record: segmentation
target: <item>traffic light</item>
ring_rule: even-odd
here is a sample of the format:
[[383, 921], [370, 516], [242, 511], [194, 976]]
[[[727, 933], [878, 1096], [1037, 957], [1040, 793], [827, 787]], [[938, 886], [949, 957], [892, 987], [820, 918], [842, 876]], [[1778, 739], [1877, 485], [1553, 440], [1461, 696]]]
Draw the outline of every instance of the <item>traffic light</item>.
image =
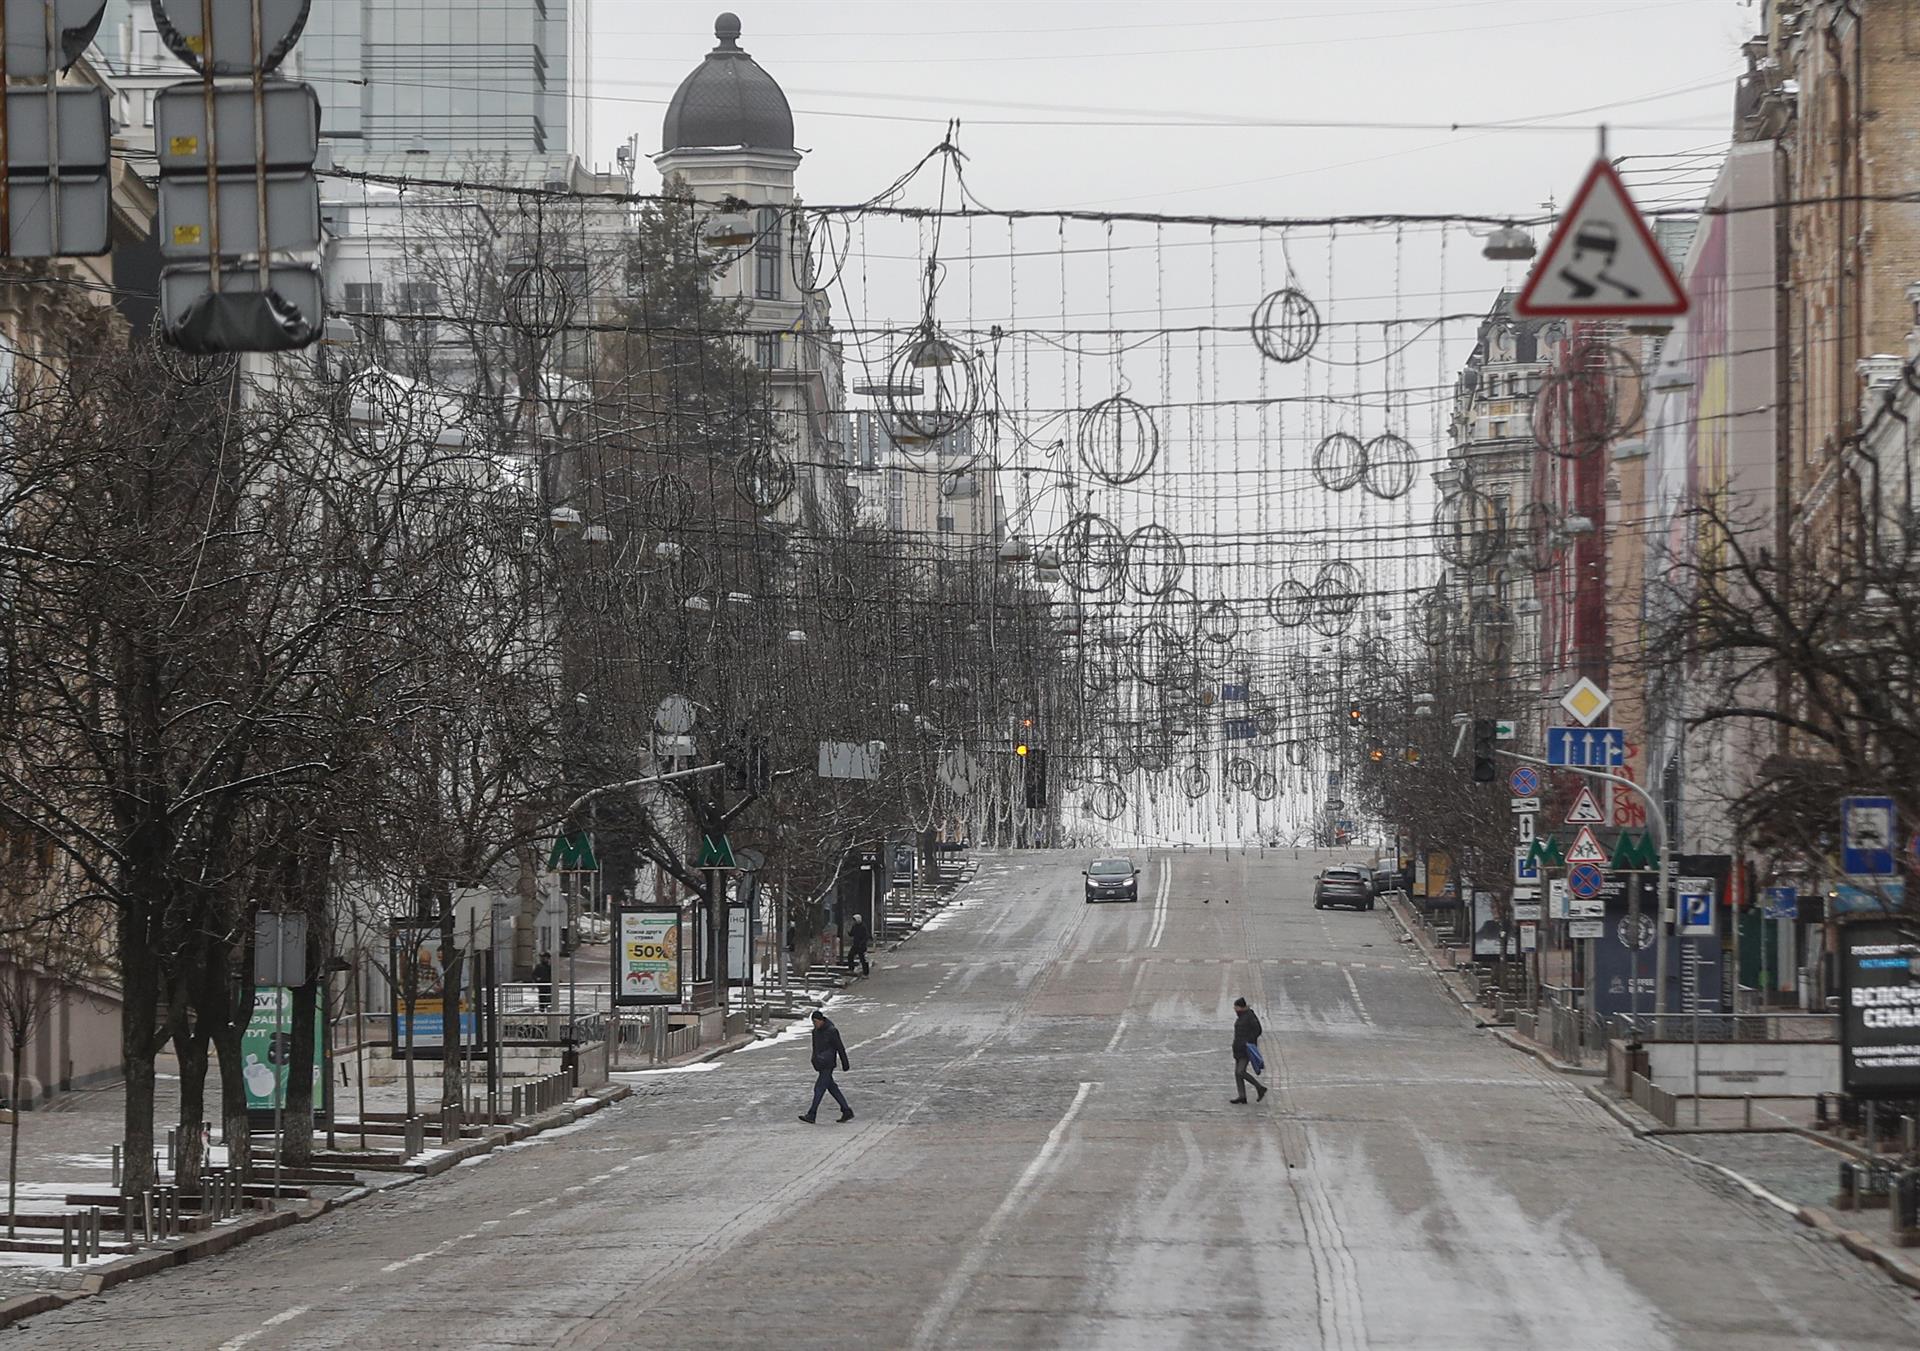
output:
[[1493, 720], [1480, 719], [1473, 723], [1473, 748], [1472, 781], [1478, 783], [1493, 783], [1497, 777], [1497, 769], [1494, 759], [1494, 749], [1496, 726]]
[[1015, 755], [1026, 758], [1030, 753], [1034, 724], [1033, 718], [1022, 718], [1020, 722], [1019, 730], [1016, 738]]
[[1379, 763], [1383, 762], [1385, 758], [1385, 753], [1383, 748], [1377, 746], [1369, 749], [1369, 757], [1372, 762]]
[[1350, 702], [1347, 714], [1350, 724], [1357, 725], [1362, 721], [1362, 714], [1359, 702]]
[[1047, 776], [1046, 753], [1043, 749], [1029, 749], [1023, 746], [1021, 750], [1025, 753], [1025, 806], [1030, 809], [1044, 809], [1047, 804]]

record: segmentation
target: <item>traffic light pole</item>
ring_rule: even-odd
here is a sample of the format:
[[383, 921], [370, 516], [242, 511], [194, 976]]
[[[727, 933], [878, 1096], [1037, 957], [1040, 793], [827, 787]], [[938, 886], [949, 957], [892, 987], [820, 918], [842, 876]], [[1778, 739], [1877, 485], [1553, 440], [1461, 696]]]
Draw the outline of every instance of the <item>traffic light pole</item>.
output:
[[[1627, 788], [1645, 803], [1650, 824], [1656, 835], [1659, 860], [1658, 883], [1656, 887], [1656, 972], [1655, 1017], [1667, 1013], [1667, 978], [1669, 962], [1669, 945], [1666, 924], [1666, 894], [1671, 861], [1665, 816], [1659, 805], [1646, 789], [1630, 778], [1584, 767], [1555, 764], [1545, 759], [1496, 748], [1493, 754], [1533, 765], [1571, 772], [1592, 779]], [[1630, 996], [1637, 1012], [1636, 981], [1630, 981]]]

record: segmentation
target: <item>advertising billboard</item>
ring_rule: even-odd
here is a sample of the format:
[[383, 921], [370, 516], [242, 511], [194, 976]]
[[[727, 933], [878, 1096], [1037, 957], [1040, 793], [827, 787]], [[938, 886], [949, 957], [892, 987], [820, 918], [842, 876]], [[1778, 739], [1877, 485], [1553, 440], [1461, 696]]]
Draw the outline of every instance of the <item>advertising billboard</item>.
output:
[[1848, 921], [1840, 930], [1842, 1086], [1847, 1093], [1866, 1098], [1908, 1098], [1920, 1096], [1920, 973], [1920, 938], [1913, 925], [1886, 920]]
[[[390, 1028], [394, 1053], [403, 1056], [409, 1044], [415, 1051], [443, 1048], [448, 999], [443, 961], [441, 921], [431, 919], [401, 919], [390, 922], [390, 971], [394, 989]], [[477, 1016], [467, 984], [471, 979], [471, 959], [463, 965], [462, 983], [454, 1002], [463, 1041], [471, 1043], [477, 1032]]]
[[616, 913], [612, 962], [616, 982], [612, 1001], [619, 1006], [672, 1005], [682, 1002], [682, 954], [681, 913], [676, 906], [620, 907]]
[[[293, 991], [280, 987], [254, 987], [252, 1011], [241, 1039], [242, 1078], [249, 1112], [254, 1120], [270, 1119], [275, 1107], [284, 1107], [288, 1075], [293, 1062]], [[325, 1122], [331, 1102], [331, 1083], [326, 1063], [325, 1030], [327, 1024], [326, 1009], [316, 1010], [310, 1055], [315, 1120]]]

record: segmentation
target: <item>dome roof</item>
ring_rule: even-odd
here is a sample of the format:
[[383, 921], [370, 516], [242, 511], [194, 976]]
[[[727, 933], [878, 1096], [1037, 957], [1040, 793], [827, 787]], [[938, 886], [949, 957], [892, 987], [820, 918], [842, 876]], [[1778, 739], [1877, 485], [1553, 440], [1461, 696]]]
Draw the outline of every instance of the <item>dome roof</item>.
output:
[[718, 44], [678, 87], [664, 116], [662, 149], [732, 146], [789, 151], [794, 148], [793, 119], [787, 100], [777, 83], [737, 43], [742, 28], [738, 16], [722, 12], [714, 23]]

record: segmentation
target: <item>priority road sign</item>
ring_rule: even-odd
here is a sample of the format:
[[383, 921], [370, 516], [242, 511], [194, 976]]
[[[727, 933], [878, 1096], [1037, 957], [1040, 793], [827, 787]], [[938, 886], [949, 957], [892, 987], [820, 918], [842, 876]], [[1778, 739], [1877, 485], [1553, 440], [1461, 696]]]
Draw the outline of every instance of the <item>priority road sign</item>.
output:
[[1572, 896], [1584, 899], [1588, 899], [1598, 895], [1604, 884], [1604, 875], [1598, 866], [1588, 863], [1581, 863], [1574, 866], [1569, 872], [1567, 880], [1567, 890]]
[[1576, 836], [1573, 844], [1566, 853], [1567, 861], [1572, 864], [1583, 864], [1604, 865], [1608, 860], [1609, 856], [1599, 843], [1591, 828], [1583, 826]]
[[1842, 873], [1853, 876], [1892, 876], [1896, 870], [1894, 864], [1895, 815], [1893, 799], [1883, 796], [1854, 796], [1844, 800], [1842, 808]]
[[1689, 309], [1688, 297], [1610, 161], [1605, 156], [1595, 161], [1540, 256], [1513, 308], [1517, 315], [1527, 318], [1583, 318], [1681, 315]]
[[1609, 694], [1589, 678], [1583, 676], [1570, 688], [1560, 701], [1561, 707], [1582, 726], [1592, 726], [1612, 703]]
[[1539, 774], [1532, 766], [1522, 765], [1514, 769], [1509, 777], [1509, 785], [1514, 797], [1529, 797], [1538, 793], [1540, 786]]
[[1625, 729], [1614, 727], [1554, 727], [1547, 729], [1547, 759], [1552, 766], [1587, 767], [1613, 767], [1626, 764]]
[[1604, 824], [1605, 817], [1591, 789], [1583, 786], [1565, 818], [1567, 824], [1584, 825], [1595, 825]]

